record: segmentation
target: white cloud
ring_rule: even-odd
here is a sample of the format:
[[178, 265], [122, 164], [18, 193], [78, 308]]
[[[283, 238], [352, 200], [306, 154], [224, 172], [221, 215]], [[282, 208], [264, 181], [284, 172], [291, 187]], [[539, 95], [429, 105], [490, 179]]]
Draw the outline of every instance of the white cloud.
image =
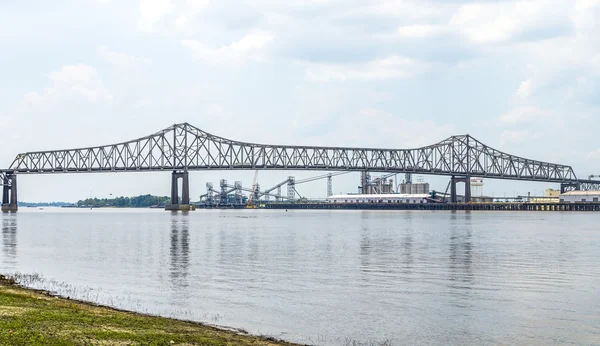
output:
[[0, 113], [0, 129], [6, 129], [14, 127], [15, 123], [15, 119], [14, 116], [9, 116], [1, 112]]
[[547, 1], [538, 0], [514, 1], [467, 4], [461, 6], [457, 13], [450, 18], [450, 27], [462, 34], [470, 40], [476, 43], [487, 43], [504, 42], [531, 31], [546, 29], [554, 25], [567, 23], [564, 10], [569, 8], [568, 2], [555, 1], [550, 6]]
[[169, 0], [139, 0], [140, 16], [138, 23], [138, 28], [143, 31], [150, 32], [154, 30], [156, 25], [166, 16], [170, 14], [175, 10], [176, 6]]
[[218, 48], [211, 48], [198, 41], [192, 40], [183, 40], [182, 45], [190, 49], [197, 60], [208, 63], [215, 64], [241, 64], [248, 60], [263, 61], [266, 59], [267, 55], [266, 51], [268, 47], [274, 41], [274, 35], [267, 32], [257, 32], [248, 34], [238, 41], [234, 42], [229, 45]]
[[499, 118], [498, 116], [498, 121], [506, 125], [512, 125], [516, 124], [527, 123], [537, 120], [549, 117], [550, 113], [535, 107], [528, 106], [524, 106], [515, 108], [508, 112], [503, 114]]
[[123, 53], [111, 51], [108, 47], [103, 46], [96, 49], [96, 54], [111, 64], [124, 68], [130, 68], [142, 64], [146, 64], [150, 63], [150, 60], [146, 58], [133, 56]]
[[372, 61], [365, 64], [351, 64], [347, 65], [337, 64], [309, 64], [306, 70], [307, 78], [312, 81], [322, 82], [339, 81], [366, 80], [380, 80], [409, 78], [421, 73], [426, 69], [425, 65], [409, 58], [398, 56], [392, 56], [387, 58]]
[[431, 25], [408, 25], [406, 26], [400, 26], [396, 31], [396, 36], [402, 38], [425, 38], [435, 36], [442, 33], [445, 29], [443, 27]]
[[[373, 15], [380, 17], [392, 17], [401, 18], [407, 21], [416, 21], [429, 20], [443, 17], [446, 13], [448, 5], [441, 2], [433, 3], [429, 3], [425, 1], [413, 0], [393, 1], [385, 0], [383, 1], [373, 1], [365, 2], [366, 6], [359, 6], [354, 9], [349, 8], [345, 9], [344, 13], [349, 13], [356, 16]], [[342, 6], [347, 7], [346, 2], [343, 2]]]
[[522, 143], [527, 137], [531, 137], [528, 131], [518, 130], [506, 130], [501, 133], [500, 137], [502, 142], [505, 143], [513, 143], [517, 144]]
[[587, 153], [586, 157], [591, 160], [600, 160], [600, 149], [597, 149], [597, 150]]
[[42, 93], [32, 92], [26, 94], [25, 100], [28, 104], [33, 105], [39, 104], [47, 101], [50, 102], [73, 97], [82, 97], [90, 102], [100, 102], [112, 100], [112, 96], [105, 87], [95, 68], [84, 64], [78, 64], [74, 65], [66, 65], [62, 67], [57, 71], [54, 71], [48, 74], [48, 78], [51, 82], [51, 86], [45, 89]]
[[211, 104], [208, 108], [208, 113], [214, 115], [219, 114], [223, 112], [223, 107], [218, 104]]
[[522, 82], [521, 82], [517, 91], [517, 96], [521, 98], [527, 98], [532, 95], [533, 91], [533, 83], [531, 79], [528, 79]]
[[[337, 125], [334, 133], [336, 138], [342, 138], [344, 145], [365, 146], [372, 146], [390, 148], [416, 148], [433, 144], [449, 137], [455, 132], [454, 126], [447, 124], [441, 124], [429, 119], [415, 119], [409, 115], [401, 115], [395, 114], [372, 107], [365, 107], [356, 113], [346, 117]], [[357, 131], [355, 125], [361, 123], [361, 130]]]
[[576, 8], [579, 9], [584, 10], [592, 8], [598, 6], [600, 6], [600, 0], [576, 0]]
[[209, 6], [210, 2], [209, 0], [139, 0], [139, 5], [140, 15], [138, 19], [138, 29], [142, 31], [149, 32], [157, 31], [158, 29], [174, 27], [179, 30], [183, 30], [187, 28], [201, 12]]
[[[514, 21], [509, 17], [500, 15], [504, 11], [498, 11], [499, 4], [488, 5], [480, 4], [469, 4], [461, 7], [457, 14], [452, 17], [449, 24], [454, 27], [470, 39], [477, 42], [496, 41], [500, 41], [508, 39], [512, 30], [515, 25]], [[490, 10], [492, 5], [496, 8], [494, 15]]]
[[596, 73], [600, 75], [600, 53], [593, 58], [591, 59], [590, 63], [593, 69]]
[[184, 29], [188, 26], [190, 22], [194, 20], [198, 14], [200, 14], [203, 10], [209, 6], [210, 2], [209, 0], [187, 0], [187, 6], [183, 12], [175, 18], [175, 24], [176, 28], [180, 30]]

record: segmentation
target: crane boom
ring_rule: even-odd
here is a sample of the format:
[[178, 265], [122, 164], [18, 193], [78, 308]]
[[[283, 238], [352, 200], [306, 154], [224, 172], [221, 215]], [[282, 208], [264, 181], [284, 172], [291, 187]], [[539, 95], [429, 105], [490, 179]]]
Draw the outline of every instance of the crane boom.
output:
[[398, 174], [397, 172], [393, 173], [390, 173], [382, 176], [378, 178], [376, 178], [370, 183], [376, 183], [382, 180], [384, 180], [385, 181], [386, 179]]
[[252, 190], [251, 192], [248, 200], [247, 203], [248, 206], [252, 206], [255, 192], [257, 184], [258, 172], [258, 168], [255, 172], [254, 178], [253, 181]]
[[289, 178], [272, 187], [268, 189], [260, 193], [262, 194], [267, 194], [276, 189], [290, 182], [290, 180]]
[[296, 185], [313, 181], [317, 180], [322, 179], [328, 178], [330, 176], [334, 176], [346, 174], [351, 172], [349, 171], [341, 171], [343, 172], [330, 173], [323, 175], [313, 177], [301, 180], [299, 180], [295, 181], [295, 185]]

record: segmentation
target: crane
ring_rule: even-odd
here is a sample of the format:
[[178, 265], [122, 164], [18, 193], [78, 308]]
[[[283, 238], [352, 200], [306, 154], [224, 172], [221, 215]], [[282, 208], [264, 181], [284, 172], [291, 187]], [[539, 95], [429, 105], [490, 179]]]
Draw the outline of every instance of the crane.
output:
[[[254, 190], [251, 188], [240, 187], [239, 190], [244, 191], [249, 193], [249, 196], [254, 196], [253, 199], [255, 199], [256, 195], [263, 196], [265, 196], [286, 198], [288, 197], [283, 196], [279, 196], [275, 194], [269, 193], [263, 192], [265, 191], [260, 191], [258, 188], [258, 183], [257, 186]], [[227, 184], [226, 187], [231, 188], [232, 188], [232, 190], [239, 189], [237, 188], [233, 189], [233, 188], [234, 186]]]
[[279, 198], [290, 199], [290, 197], [272, 193], [271, 192], [286, 184], [290, 185], [293, 190], [300, 196], [301, 196], [295, 188], [295, 184], [302, 184], [339, 175], [350, 173], [350, 171], [344, 171], [333, 173], [329, 173], [301, 180], [295, 181], [293, 177], [289, 177], [285, 180], [270, 188], [263, 191], [259, 190], [257, 181], [258, 175], [258, 170], [256, 170], [253, 181], [252, 188], [237, 187], [229, 184], [224, 180], [221, 181], [221, 185], [222, 191], [218, 191], [212, 188], [212, 184], [207, 186], [208, 190], [206, 194], [200, 196], [201, 199], [207, 197], [212, 193], [219, 195], [227, 194], [237, 190], [249, 192], [249, 197], [246, 203], [246, 208], [256, 208], [255, 204], [257, 199], [263, 196]]
[[[387, 179], [398, 174], [397, 172], [392, 172], [394, 173], [389, 173], [382, 176], [378, 178], [373, 179], [373, 180], [368, 182], [369, 189], [365, 189], [362, 191], [374, 191], [374, 193], [383, 193], [383, 189], [382, 184], [386, 183]], [[391, 189], [391, 192], [393, 192], [393, 189]]]
[[258, 172], [258, 168], [255, 172], [255, 173], [253, 181], [252, 190], [248, 199], [246, 207], [249, 208], [256, 208], [256, 207], [253, 202], [257, 184]]
[[[243, 187], [236, 182], [236, 185], [227, 184], [227, 182], [222, 182], [221, 185], [222, 190], [220, 192], [212, 187], [212, 184], [207, 184], [207, 193], [200, 196], [200, 200], [207, 199], [213, 195], [217, 198], [224, 195], [226, 196], [230, 193], [238, 190], [240, 191], [244, 191], [249, 193], [249, 200], [245, 203], [250, 206], [250, 203], [254, 203], [257, 197], [267, 196], [287, 199], [287, 197], [274, 194], [269, 191], [260, 191], [258, 183], [254, 184], [252, 188], [247, 188]], [[220, 201], [216, 204], [221, 204], [225, 202]], [[251, 197], [252, 201], [249, 201]]]
[[332, 173], [328, 173], [326, 174], [313, 177], [304, 179], [303, 180], [291, 181], [291, 179], [289, 183], [296, 194], [302, 198], [301, 194], [296, 190], [295, 186], [299, 184], [302, 184], [318, 180], [327, 178], [329, 180], [328, 187], [328, 193], [331, 188], [330, 179], [334, 176], [336, 176], [346, 174], [351, 172], [349, 171], [342, 171], [340, 172]]
[[[271, 196], [271, 194], [270, 194], [273, 190], [277, 189], [286, 184], [288, 184], [290, 183], [292, 179], [288, 178], [287, 179], [270, 188], [263, 191], [259, 193], [259, 196]], [[278, 197], [279, 198], [280, 198], [279, 194]]]
[[351, 172], [349, 171], [341, 171], [343, 172], [330, 173], [323, 175], [313, 177], [301, 180], [299, 180], [295, 181], [295, 185], [301, 184], [317, 180], [327, 178], [330, 176], [334, 176], [346, 174]]
[[384, 182], [389, 178], [398, 174], [397, 172], [395, 173], [390, 173], [382, 176], [378, 178], [376, 178], [370, 182], [370, 185], [375, 185], [381, 182]]

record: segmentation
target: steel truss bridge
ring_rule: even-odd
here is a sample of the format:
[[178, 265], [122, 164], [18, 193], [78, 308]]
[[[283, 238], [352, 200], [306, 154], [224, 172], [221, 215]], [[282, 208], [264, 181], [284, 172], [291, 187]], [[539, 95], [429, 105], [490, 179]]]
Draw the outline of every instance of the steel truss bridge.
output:
[[[296, 170], [393, 172], [450, 176], [454, 184], [461, 181], [466, 182], [472, 177], [556, 183], [561, 185], [561, 190], [600, 190], [600, 181], [578, 179], [570, 166], [539, 161], [508, 154], [488, 146], [469, 135], [453, 136], [433, 145], [414, 149], [396, 149], [271, 145], [242, 142], [213, 135], [187, 123], [176, 124], [149, 136], [117, 144], [85, 148], [32, 152], [18, 154], [8, 170], [0, 170], [0, 178], [3, 183], [3, 205], [16, 204], [16, 176], [24, 174], [115, 172], [173, 171], [172, 189], [173, 204], [178, 203], [177, 189], [178, 179], [183, 178], [183, 204], [189, 204], [188, 170]], [[465, 198], [470, 199], [470, 184], [466, 184]]]

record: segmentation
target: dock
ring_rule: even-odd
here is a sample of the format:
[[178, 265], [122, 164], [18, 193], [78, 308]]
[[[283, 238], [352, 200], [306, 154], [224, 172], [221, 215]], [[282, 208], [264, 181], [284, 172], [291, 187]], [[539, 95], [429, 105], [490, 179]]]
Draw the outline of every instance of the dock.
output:
[[265, 204], [264, 208], [269, 209], [300, 209], [323, 210], [462, 210], [485, 211], [600, 211], [600, 203], [538, 203], [516, 202], [497, 202], [493, 203], [389, 203], [273, 203]]

